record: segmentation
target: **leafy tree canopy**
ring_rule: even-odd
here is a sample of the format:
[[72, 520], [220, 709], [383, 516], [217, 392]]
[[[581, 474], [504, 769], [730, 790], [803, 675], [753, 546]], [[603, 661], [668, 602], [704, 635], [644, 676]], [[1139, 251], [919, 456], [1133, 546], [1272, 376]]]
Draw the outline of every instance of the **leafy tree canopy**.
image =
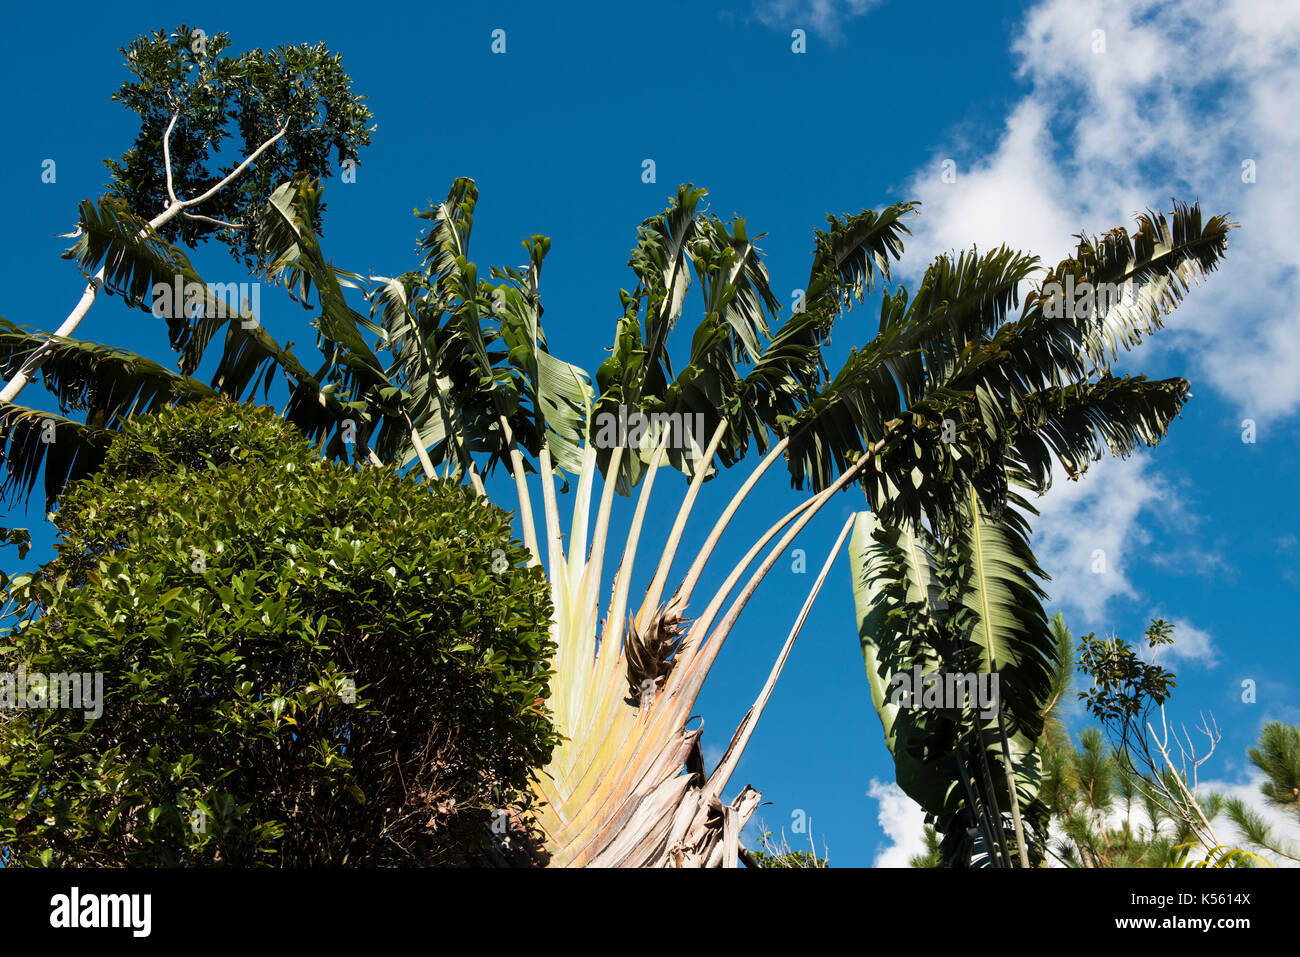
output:
[[540, 705], [549, 693], [550, 599], [540, 570], [521, 568], [527, 555], [511, 537], [509, 514], [449, 482], [419, 485], [387, 468], [355, 469], [328, 461], [270, 409], [211, 402], [132, 420], [112, 444], [101, 472], [71, 489], [54, 520], [60, 534], [56, 557], [31, 577], [14, 578], [0, 648], [0, 672], [103, 675], [100, 709], [34, 708], [0, 713], [0, 847], [5, 865], [378, 865], [453, 860], [493, 834], [494, 810], [520, 800], [533, 768], [545, 765], [558, 739]]
[[148, 217], [170, 205], [163, 147], [168, 140], [173, 190], [180, 200], [200, 196], [281, 131], [285, 134], [232, 185], [203, 204], [202, 217], [173, 218], [160, 232], [165, 239], [192, 247], [218, 232], [251, 271], [259, 263], [249, 228], [274, 188], [298, 173], [321, 179], [332, 174], [332, 160], [359, 162], [359, 151], [370, 143], [372, 114], [352, 88], [339, 54], [331, 54], [323, 44], [299, 44], [227, 55], [231, 40], [225, 32], [208, 35], [201, 29], [183, 24], [172, 34], [161, 30], [139, 37], [121, 50], [132, 75], [112, 98], [140, 116], [141, 124], [134, 145], [117, 161], [105, 161], [112, 174], [111, 193], [138, 215]]

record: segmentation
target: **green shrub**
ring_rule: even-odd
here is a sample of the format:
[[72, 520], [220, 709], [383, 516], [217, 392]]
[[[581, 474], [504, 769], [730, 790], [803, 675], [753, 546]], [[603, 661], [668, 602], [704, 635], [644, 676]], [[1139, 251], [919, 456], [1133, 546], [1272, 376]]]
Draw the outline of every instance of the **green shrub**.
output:
[[549, 694], [550, 600], [540, 569], [525, 569], [526, 552], [511, 538], [511, 516], [452, 483], [419, 484], [386, 468], [353, 469], [327, 462], [269, 410], [222, 403], [165, 412], [130, 423], [112, 445], [102, 471], [71, 490], [54, 520], [60, 535], [56, 558], [29, 579], [14, 578], [7, 630], [0, 634], [0, 672], [103, 673], [102, 715], [94, 719], [64, 707], [0, 711], [0, 852], [6, 865], [375, 865], [455, 862], [489, 838], [493, 810], [517, 799], [558, 740], [540, 703]]

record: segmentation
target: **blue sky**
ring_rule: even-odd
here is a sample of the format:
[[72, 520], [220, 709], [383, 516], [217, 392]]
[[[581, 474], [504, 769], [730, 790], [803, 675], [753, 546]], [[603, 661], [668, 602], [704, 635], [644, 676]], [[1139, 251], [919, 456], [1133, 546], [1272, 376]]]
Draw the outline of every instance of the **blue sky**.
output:
[[[635, 228], [686, 181], [707, 187], [713, 212], [743, 215], [762, 241], [776, 291], [804, 286], [815, 229], [826, 217], [911, 198], [924, 201], [898, 279], [910, 284], [938, 251], [1004, 242], [1057, 261], [1079, 231], [1098, 233], [1177, 196], [1238, 221], [1225, 267], [1192, 295], [1163, 332], [1121, 362], [1122, 370], [1188, 377], [1195, 397], [1160, 448], [1125, 462], [1102, 461], [1079, 483], [1060, 482], [1039, 504], [1035, 549], [1054, 581], [1046, 587], [1076, 634], [1113, 631], [1132, 640], [1156, 614], [1177, 623], [1175, 716], [1193, 725], [1200, 709], [1217, 718], [1224, 738], [1201, 776], [1248, 798], [1256, 791], [1244, 753], [1266, 720], [1300, 721], [1296, 640], [1300, 532], [1295, 495], [1300, 394], [1300, 257], [1293, 236], [1300, 200], [1294, 181], [1300, 16], [1293, 5], [1245, 0], [1117, 3], [1071, 0], [1006, 5], [816, 0], [739, 0], [735, 3], [411, 5], [397, 13], [325, 1], [309, 9], [225, 4], [186, 13], [190, 25], [231, 34], [234, 50], [320, 40], [339, 53], [378, 123], [354, 184], [327, 182], [326, 250], [336, 262], [361, 273], [391, 275], [412, 265], [419, 226], [411, 208], [442, 200], [454, 176], [473, 176], [480, 190], [472, 256], [481, 266], [521, 262], [520, 240], [537, 232], [553, 238], [542, 286], [551, 351], [594, 372], [611, 339]], [[101, 162], [131, 145], [134, 116], [108, 100], [126, 75], [117, 49], [142, 31], [177, 26], [173, 4], [134, 4], [130, 12], [79, 3], [7, 10], [0, 68], [10, 146], [0, 154], [6, 281], [0, 314], [19, 324], [52, 329], [75, 303], [82, 283], [61, 254], [81, 199], [98, 195], [106, 178]], [[800, 811], [835, 865], [898, 864], [919, 844], [919, 813], [897, 790], [858, 654], [847, 562], [841, 557], [797, 645], [732, 787], [752, 782], [770, 803], [758, 815], [797, 844], [791, 826]], [[779, 563], [731, 637], [699, 703], [709, 754], [717, 755], [758, 691], [829, 545], [861, 496], [848, 492], [826, 508], [801, 541], [809, 572]], [[77, 334], [170, 361], [162, 324], [111, 299], [98, 304]], [[720, 557], [739, 556], [757, 534], [799, 499], [774, 472], [735, 523]], [[312, 342], [303, 311], [267, 290], [263, 320], [276, 338]], [[840, 323], [829, 355], [833, 366], [874, 332], [871, 303]], [[31, 526], [38, 545], [25, 564], [46, 559], [51, 538], [37, 504], [11, 509], [4, 524]], [[739, 469], [706, 485], [697, 515], [714, 514], [743, 478]], [[207, 278], [240, 280], [224, 251], [210, 245], [195, 258]], [[656, 507], [674, 510], [685, 482], [673, 475], [657, 487]], [[57, 182], [41, 183], [42, 160], [56, 160]], [[493, 29], [506, 30], [506, 53], [490, 52]], [[793, 29], [807, 31], [807, 52], [792, 52]], [[642, 182], [643, 160], [655, 161], [656, 183]], [[1256, 702], [1241, 701], [1245, 679], [1256, 682]], [[1090, 570], [1096, 549], [1106, 552], [1106, 572]], [[1244, 419], [1255, 422], [1255, 443], [1242, 442]], [[956, 182], [940, 177], [945, 159], [955, 163]], [[646, 551], [667, 532], [653, 521]], [[22, 400], [45, 402], [36, 386]]]

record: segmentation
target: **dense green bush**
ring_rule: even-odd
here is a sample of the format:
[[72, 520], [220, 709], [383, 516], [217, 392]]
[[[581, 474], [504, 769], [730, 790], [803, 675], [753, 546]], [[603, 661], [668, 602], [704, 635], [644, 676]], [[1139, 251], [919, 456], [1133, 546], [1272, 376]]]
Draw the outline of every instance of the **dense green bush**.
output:
[[550, 600], [540, 570], [523, 568], [526, 554], [511, 537], [511, 516], [452, 483], [419, 484], [384, 468], [353, 469], [327, 462], [268, 409], [208, 404], [132, 421], [109, 449], [104, 469], [69, 492], [54, 520], [60, 534], [56, 558], [29, 579], [14, 578], [7, 631], [0, 635], [0, 672], [103, 673], [102, 716], [54, 708], [0, 711], [0, 850], [7, 865], [371, 865], [455, 862], [489, 836], [493, 810], [518, 796], [558, 740], [540, 703], [548, 694]]

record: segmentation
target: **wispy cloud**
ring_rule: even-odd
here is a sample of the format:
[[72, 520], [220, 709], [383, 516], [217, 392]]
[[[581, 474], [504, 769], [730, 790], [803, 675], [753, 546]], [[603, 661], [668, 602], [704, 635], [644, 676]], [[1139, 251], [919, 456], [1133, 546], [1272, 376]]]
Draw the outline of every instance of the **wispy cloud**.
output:
[[[1193, 294], [1146, 350], [1175, 350], [1195, 390], [1209, 384], [1258, 426], [1264, 442], [1271, 424], [1300, 410], [1300, 251], [1292, 238], [1300, 207], [1288, 158], [1300, 154], [1300, 131], [1291, 109], [1300, 96], [1300, 8], [1283, 0], [1192, 0], [1174, 5], [1157, 0], [1045, 0], [1030, 10], [1013, 48], [1027, 92], [1010, 108], [994, 147], [981, 155], [956, 139], [911, 177], [905, 193], [924, 202], [903, 264], [914, 277], [937, 253], [974, 244], [987, 249], [1004, 242], [1054, 263], [1072, 252], [1075, 233], [1131, 223], [1133, 211], [1166, 204], [1170, 194], [1199, 200], [1207, 212], [1228, 212], [1241, 224], [1221, 272]], [[1150, 548], [1149, 522], [1180, 508], [1177, 491], [1140, 457], [1128, 462], [1100, 462], [1078, 484], [1060, 481], [1040, 503], [1045, 515], [1035, 524], [1038, 555], [1055, 580], [1048, 588], [1056, 605], [1100, 626], [1116, 600], [1138, 599], [1130, 572], [1140, 563], [1190, 562]], [[955, 162], [956, 180], [942, 175], [946, 159]]]
[[1112, 601], [1121, 598], [1138, 599], [1131, 577], [1132, 570], [1148, 559], [1152, 536], [1146, 527], [1153, 521], [1161, 521], [1180, 508], [1174, 489], [1152, 472], [1149, 457], [1140, 455], [1126, 460], [1105, 459], [1093, 464], [1079, 481], [1056, 480], [1047, 495], [1031, 501], [1041, 514], [1033, 523], [1035, 555], [1053, 579], [1044, 586], [1051, 598], [1051, 606], [1089, 628], [1104, 626]]
[[[1191, 361], [1194, 382], [1207, 382], [1237, 406], [1242, 415], [1266, 422], [1300, 410], [1300, 378], [1292, 373], [1300, 362], [1300, 248], [1293, 242], [1294, 224], [1300, 216], [1300, 192], [1294, 188], [1291, 158], [1300, 153], [1300, 126], [1294, 122], [1294, 105], [1300, 98], [1300, 7], [1286, 0], [1192, 0], [1174, 5], [1158, 0], [1047, 0], [1032, 9], [1013, 49], [1029, 91], [1010, 112], [997, 145], [988, 155], [970, 155], [956, 142], [915, 175], [907, 192], [925, 203], [908, 256], [923, 264], [935, 253], [976, 242], [985, 248], [1004, 241], [1055, 262], [1071, 251], [1071, 234], [1130, 222], [1133, 211], [1165, 203], [1171, 194], [1200, 200], [1207, 212], [1229, 211], [1244, 228], [1235, 233], [1223, 273], [1189, 299], [1157, 342], [1177, 348]], [[940, 174], [944, 158], [956, 161], [957, 181], [945, 183]]]
[[703, 754], [706, 770], [711, 772], [720, 762], [724, 754], [723, 750], [719, 745], [713, 744], [704, 745]]
[[1153, 611], [1149, 618], [1167, 618], [1173, 626], [1174, 645], [1158, 647], [1150, 658], [1164, 664], [1174, 661], [1194, 663], [1207, 668], [1215, 668], [1219, 663], [1218, 651], [1209, 633], [1194, 626], [1183, 618], [1170, 618], [1159, 611]]
[[847, 20], [864, 15], [880, 4], [883, 0], [754, 0], [754, 16], [766, 26], [783, 29], [803, 28], [833, 43], [840, 43], [843, 39], [843, 25]]

